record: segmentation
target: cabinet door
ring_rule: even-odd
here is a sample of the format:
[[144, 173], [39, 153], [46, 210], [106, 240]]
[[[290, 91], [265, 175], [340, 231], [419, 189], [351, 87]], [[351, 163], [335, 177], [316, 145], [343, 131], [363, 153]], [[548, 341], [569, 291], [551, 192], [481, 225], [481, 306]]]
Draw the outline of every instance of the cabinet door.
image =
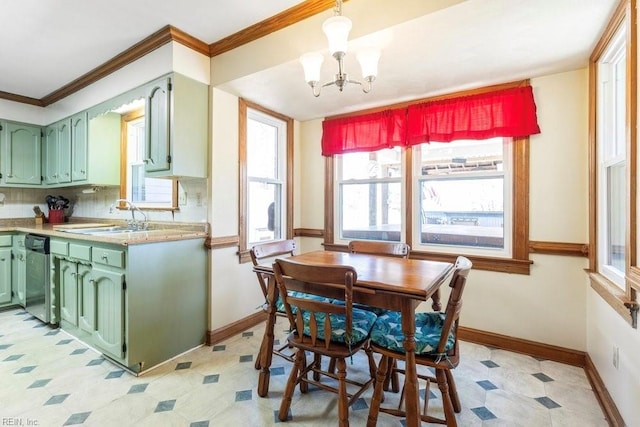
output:
[[147, 98], [145, 104], [146, 144], [145, 151], [145, 172], [151, 172], [169, 170], [170, 166], [170, 125], [171, 111], [170, 112], [171, 81], [169, 77], [150, 84], [147, 94]]
[[71, 167], [72, 181], [82, 181], [87, 180], [88, 172], [88, 121], [86, 111], [73, 116], [71, 119]]
[[124, 344], [124, 289], [125, 276], [123, 272], [105, 270], [98, 268], [94, 268], [92, 274], [95, 281], [95, 308], [96, 312], [95, 321], [94, 343], [96, 347], [109, 354], [118, 358], [123, 358], [125, 353]]
[[39, 127], [7, 122], [3, 131], [4, 152], [5, 160], [5, 183], [10, 184], [41, 184], [41, 130]]
[[95, 331], [96, 302], [95, 283], [91, 273], [91, 266], [83, 264], [78, 264], [77, 275], [80, 295], [79, 296], [79, 322], [78, 326], [83, 330], [90, 333], [94, 333]]
[[26, 251], [23, 249], [14, 249], [12, 261], [12, 283], [17, 301], [21, 306], [25, 307], [26, 295]]
[[78, 292], [77, 269], [77, 263], [66, 260], [60, 260], [60, 277], [59, 281], [60, 287], [60, 313], [61, 319], [66, 321], [75, 326], [78, 324]]
[[67, 183], [71, 182], [71, 123], [69, 119], [67, 119], [59, 123], [58, 128], [59, 137], [58, 140], [58, 157], [57, 180], [58, 183]]
[[44, 140], [42, 143], [42, 175], [44, 179], [46, 185], [58, 183], [58, 139], [60, 135], [57, 125], [50, 125], [44, 131]]
[[0, 248], [0, 304], [5, 304], [11, 302], [11, 248]]

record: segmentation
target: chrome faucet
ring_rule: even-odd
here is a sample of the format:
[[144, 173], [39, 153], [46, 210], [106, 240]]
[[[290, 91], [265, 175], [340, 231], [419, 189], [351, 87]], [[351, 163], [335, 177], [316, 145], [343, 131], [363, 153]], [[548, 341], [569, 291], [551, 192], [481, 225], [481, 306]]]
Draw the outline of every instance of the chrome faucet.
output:
[[[131, 228], [138, 230], [142, 229], [142, 230], [146, 229], [148, 225], [147, 218], [146, 214], [130, 201], [127, 199], [117, 199], [110, 207], [109, 212], [112, 213], [114, 212], [115, 205], [121, 203], [126, 203], [131, 213], [132, 218], [129, 223]], [[135, 213], [136, 210], [142, 214], [144, 219], [141, 225], [136, 219]]]

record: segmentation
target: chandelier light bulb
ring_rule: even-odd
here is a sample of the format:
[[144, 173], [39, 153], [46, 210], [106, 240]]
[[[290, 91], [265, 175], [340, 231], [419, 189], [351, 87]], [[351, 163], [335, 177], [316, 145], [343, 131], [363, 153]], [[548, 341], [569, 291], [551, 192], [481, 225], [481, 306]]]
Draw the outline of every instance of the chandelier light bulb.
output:
[[356, 57], [361, 66], [363, 78], [371, 81], [376, 78], [378, 71], [378, 63], [380, 56], [380, 51], [375, 48], [366, 48], [359, 51], [356, 55]]
[[342, 16], [334, 16], [324, 21], [322, 28], [327, 38], [331, 55], [335, 55], [337, 53], [346, 53], [348, 48], [348, 36], [353, 24], [349, 18]]
[[324, 60], [324, 58], [322, 54], [316, 52], [303, 54], [300, 58], [300, 61], [304, 69], [305, 81], [310, 84], [314, 84], [320, 81], [320, 76], [321, 66]]

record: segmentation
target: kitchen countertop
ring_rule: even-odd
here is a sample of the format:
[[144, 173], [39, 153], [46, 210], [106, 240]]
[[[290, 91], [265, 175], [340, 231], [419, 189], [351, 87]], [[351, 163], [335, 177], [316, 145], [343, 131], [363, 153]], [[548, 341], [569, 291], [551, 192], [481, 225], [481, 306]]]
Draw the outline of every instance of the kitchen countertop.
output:
[[97, 223], [126, 226], [126, 222], [119, 220], [112, 221], [102, 218], [77, 218], [63, 224], [36, 224], [34, 218], [19, 218], [15, 219], [0, 219], [0, 232], [22, 232], [62, 238], [125, 245], [143, 244], [179, 240], [206, 238], [208, 234], [208, 223], [149, 222], [149, 230], [117, 233], [108, 235], [88, 235], [55, 230], [55, 226], [75, 224], [93, 224]]

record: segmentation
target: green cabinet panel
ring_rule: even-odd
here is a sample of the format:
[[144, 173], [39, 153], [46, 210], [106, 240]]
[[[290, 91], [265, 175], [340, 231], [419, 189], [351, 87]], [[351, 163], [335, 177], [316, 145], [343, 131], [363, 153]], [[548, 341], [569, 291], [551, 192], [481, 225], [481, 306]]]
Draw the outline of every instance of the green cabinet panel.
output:
[[102, 269], [97, 267], [93, 269], [93, 278], [95, 285], [94, 293], [95, 301], [95, 331], [93, 337], [93, 341], [94, 345], [106, 353], [119, 359], [123, 358], [125, 354], [124, 343], [124, 287], [125, 275], [121, 272]]
[[41, 137], [42, 131], [40, 127], [18, 123], [9, 122], [5, 122], [2, 128], [2, 180], [5, 184], [20, 184], [41, 185]]
[[82, 264], [78, 264], [78, 276], [79, 302], [78, 325], [80, 329], [88, 333], [93, 334], [96, 328], [96, 306], [95, 281], [91, 273], [93, 269], [88, 265]]
[[12, 273], [11, 252], [11, 248], [6, 248], [2, 247], [0, 250], [0, 305], [7, 304], [12, 302]]
[[42, 168], [44, 184], [47, 185], [61, 184], [71, 182], [71, 122], [69, 118], [48, 126], [45, 130], [42, 146]]
[[88, 179], [88, 158], [89, 153], [88, 146], [88, 116], [86, 110], [71, 117], [71, 177], [73, 182], [84, 181]]
[[171, 78], [167, 77], [159, 80], [149, 85], [148, 92], [145, 103], [145, 118], [146, 132], [145, 157], [144, 159], [146, 172], [167, 171], [170, 169], [170, 131], [171, 113], [170, 109], [171, 83]]
[[26, 250], [24, 246], [24, 234], [14, 236], [12, 264], [12, 284], [14, 295], [14, 301], [24, 307], [26, 300]]
[[65, 260], [60, 260], [60, 317], [64, 321], [78, 327], [78, 264], [74, 262]]
[[93, 247], [91, 252], [92, 262], [101, 264], [118, 268], [124, 268], [125, 264], [125, 252], [122, 250], [117, 250], [105, 248], [97, 247]]

